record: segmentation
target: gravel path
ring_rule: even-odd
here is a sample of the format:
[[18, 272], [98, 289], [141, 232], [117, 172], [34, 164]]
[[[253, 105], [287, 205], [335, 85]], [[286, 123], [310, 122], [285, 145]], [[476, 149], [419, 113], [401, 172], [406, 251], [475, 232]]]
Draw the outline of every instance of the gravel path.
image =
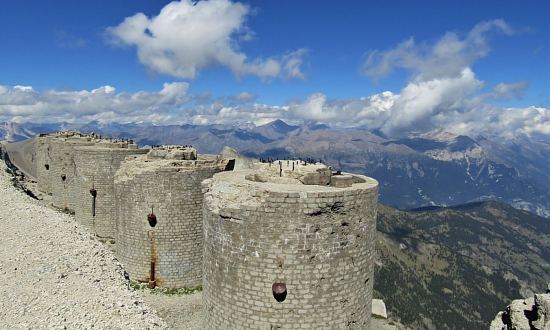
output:
[[153, 294], [145, 291], [141, 293], [145, 302], [156, 310], [159, 316], [163, 318], [171, 329], [186, 330], [201, 330], [203, 318], [202, 293], [200, 292], [189, 295], [184, 295], [180, 296], [174, 295], [167, 295]]
[[128, 289], [122, 268], [112, 253], [77, 224], [72, 217], [47, 208], [19, 191], [11, 185], [4, 163], [0, 161], [0, 276], [5, 280], [0, 287], [0, 329], [146, 329], [167, 328], [165, 322], [146, 305], [138, 294]]

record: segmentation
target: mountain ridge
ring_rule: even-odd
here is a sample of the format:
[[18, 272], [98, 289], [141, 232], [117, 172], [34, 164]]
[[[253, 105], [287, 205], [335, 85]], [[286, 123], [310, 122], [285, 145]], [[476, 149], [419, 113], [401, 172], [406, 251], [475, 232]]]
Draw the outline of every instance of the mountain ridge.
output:
[[535, 140], [525, 136], [510, 140], [495, 140], [483, 136], [477, 138], [449, 133], [441, 130], [394, 139], [360, 129], [331, 128], [322, 124], [290, 125], [281, 120], [276, 120], [261, 126], [195, 125], [188, 124], [163, 126], [141, 123], [120, 124], [92, 122], [85, 124], [0, 124], [0, 138], [23, 139], [35, 134], [61, 129], [72, 129], [124, 138], [131, 138], [143, 145], [174, 144], [190, 144], [205, 153], [219, 153], [226, 144], [247, 156], [259, 158], [310, 158], [323, 161], [335, 169], [369, 175], [381, 181], [381, 202], [402, 209], [411, 209], [436, 205], [449, 206], [484, 200], [498, 200], [545, 217], [550, 217], [550, 161], [550, 143], [542, 139]]

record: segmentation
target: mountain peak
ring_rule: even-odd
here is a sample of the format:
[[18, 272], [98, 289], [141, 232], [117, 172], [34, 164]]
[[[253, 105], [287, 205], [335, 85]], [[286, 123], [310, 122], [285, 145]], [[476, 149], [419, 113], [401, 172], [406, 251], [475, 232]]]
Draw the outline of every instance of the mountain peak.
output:
[[261, 128], [270, 128], [278, 132], [282, 133], [286, 133], [294, 130], [298, 128], [297, 126], [293, 126], [288, 124], [282, 120], [281, 119], [277, 119], [269, 123], [259, 126]]

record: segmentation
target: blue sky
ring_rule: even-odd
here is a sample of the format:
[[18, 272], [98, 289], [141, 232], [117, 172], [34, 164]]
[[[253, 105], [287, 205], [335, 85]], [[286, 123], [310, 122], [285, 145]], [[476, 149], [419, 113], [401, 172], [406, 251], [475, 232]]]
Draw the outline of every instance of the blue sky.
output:
[[[2, 51], [0, 55], [0, 86], [32, 86], [36, 93], [47, 91], [90, 91], [106, 85], [115, 87], [117, 93], [158, 92], [164, 83], [186, 82], [185, 93], [196, 101], [199, 95], [210, 94], [209, 101], [236, 96], [243, 92], [255, 95], [254, 102], [268, 106], [286, 106], [302, 102], [307, 103], [308, 98], [321, 94], [332, 108], [338, 102], [368, 97], [386, 91], [399, 95], [411, 82], [424, 80], [428, 69], [417, 70], [416, 64], [430, 66], [435, 45], [450, 33], [470, 47], [467, 35], [483, 22], [504, 22], [505, 26], [494, 24], [482, 33], [484, 54], [458, 53], [475, 75], [476, 88], [468, 92], [468, 98], [489, 94], [499, 84], [516, 84], [515, 92], [505, 97], [486, 97], [483, 104], [502, 107], [550, 107], [550, 1], [317, 1], [222, 1], [233, 10], [205, 17], [216, 17], [239, 26], [233, 30], [229, 27], [228, 57], [212, 55], [212, 48], [187, 59], [189, 47], [172, 48], [173, 44], [188, 37], [186, 25], [174, 28], [174, 36], [167, 32], [164, 52], [175, 52], [180, 59], [168, 67], [154, 67], [160, 59], [153, 54], [146, 59], [138, 58], [137, 49], [150, 47], [154, 42], [136, 41], [126, 32], [112, 32], [128, 17], [141, 13], [151, 22], [170, 1], [35, 1], [12, 1], [3, 3], [0, 15]], [[371, 66], [391, 65], [393, 69], [383, 74], [366, 74], [365, 63], [373, 51], [380, 56]], [[407, 40], [413, 40], [413, 47], [407, 47], [397, 58], [389, 53]], [[196, 69], [195, 73], [172, 74], [171, 69], [188, 65]], [[246, 56], [244, 63], [226, 58], [236, 54]], [[273, 59], [281, 70], [268, 69], [267, 59]], [[290, 63], [295, 63], [293, 74], [283, 68]], [[205, 53], [214, 58], [201, 63]], [[197, 8], [206, 2], [205, 11], [211, 1], [200, 1]], [[434, 79], [451, 77], [446, 74]], [[251, 65], [255, 60], [259, 66]], [[331, 117], [322, 115], [319, 119]], [[416, 54], [413, 60], [410, 53]]]
[[[519, 80], [529, 81], [529, 86], [523, 99], [512, 103], [528, 105], [548, 105], [550, 86], [550, 1], [426, 1], [422, 2], [400, 1], [352, 1], [345, 3], [330, 1], [247, 1], [254, 11], [247, 24], [255, 33], [254, 39], [240, 44], [243, 51], [252, 57], [268, 56], [303, 47], [308, 49], [305, 80], [274, 79], [266, 84], [253, 76], [237, 78], [226, 68], [209, 68], [200, 73], [199, 77], [190, 81], [192, 92], [209, 92], [216, 95], [234, 95], [246, 90], [258, 95], [260, 102], [281, 103], [294, 98], [302, 98], [314, 92], [324, 92], [332, 98], [359, 97], [386, 90], [399, 91], [407, 77], [407, 73], [399, 72], [376, 82], [359, 74], [362, 55], [371, 49], [387, 49], [412, 36], [417, 40], [433, 40], [448, 31], [465, 32], [480, 21], [501, 18], [522, 32], [511, 37], [495, 36], [491, 38], [492, 51], [490, 55], [474, 65], [476, 72], [488, 85]], [[157, 89], [165, 81], [173, 81], [171, 77], [150, 72], [139, 63], [133, 49], [114, 47], [105, 42], [105, 28], [119, 24], [126, 17], [141, 11], [150, 16], [157, 14], [168, 1], [58, 1], [54, 2], [34, 1], [13, 1], [3, 3], [0, 20], [4, 33], [0, 34], [0, 42], [3, 46], [0, 63], [1, 83], [9, 85], [29, 85], [41, 89], [48, 88], [89, 89], [104, 85], [114, 85], [120, 90], [130, 91]]]

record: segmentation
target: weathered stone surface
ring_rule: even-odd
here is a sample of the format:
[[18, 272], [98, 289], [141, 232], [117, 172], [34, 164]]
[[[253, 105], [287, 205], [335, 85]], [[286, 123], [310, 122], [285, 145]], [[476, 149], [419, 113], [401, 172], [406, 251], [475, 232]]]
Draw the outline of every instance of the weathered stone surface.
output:
[[[114, 176], [121, 163], [127, 156], [146, 153], [150, 150], [133, 148], [131, 143], [129, 148], [115, 143], [111, 144], [101, 143], [93, 146], [75, 147], [74, 152], [74, 161], [76, 168], [76, 186], [74, 191], [75, 207], [75, 217], [77, 221], [90, 229], [92, 233], [102, 238], [114, 239], [116, 232], [116, 223], [114, 185]], [[95, 192], [95, 198], [92, 194], [93, 189]]]
[[372, 302], [372, 315], [379, 317], [385, 318], [389, 317], [387, 315], [386, 306], [383, 300], [379, 299], [373, 299]]
[[241, 169], [252, 168], [257, 161], [258, 160], [240, 155], [235, 149], [225, 146], [220, 154], [220, 155], [224, 157], [224, 158], [233, 159], [235, 160], [235, 165], [234, 169]]
[[[366, 329], [370, 327], [374, 256], [375, 219], [378, 184], [375, 180], [360, 176], [362, 183], [357, 183], [348, 188], [337, 188], [326, 185], [306, 185], [292, 176], [292, 165], [282, 161], [283, 170], [291, 175], [279, 176], [279, 164], [262, 164], [255, 169], [219, 173], [203, 183], [206, 192], [204, 204], [204, 277], [205, 329], [282, 329], [299, 327], [305, 329]], [[273, 287], [276, 283], [285, 284], [286, 294], [274, 296]], [[254, 173], [260, 173], [266, 181], [247, 180], [246, 177], [254, 177]], [[309, 170], [303, 167], [301, 176]], [[314, 172], [317, 165], [309, 165]], [[275, 285], [279, 290], [284, 286]]]
[[77, 177], [75, 159], [75, 148], [83, 146], [89, 146], [96, 145], [106, 147], [111, 147], [137, 149], [136, 145], [127, 141], [121, 141], [101, 137], [95, 134], [86, 134], [70, 132], [59, 132], [40, 135], [38, 138], [36, 150], [36, 173], [38, 184], [38, 190], [43, 193], [52, 196], [51, 202], [54, 207], [70, 211], [75, 211], [76, 205]]
[[[203, 228], [202, 223], [202, 181], [225, 169], [228, 160], [215, 155], [199, 155], [196, 160], [175, 160], [170, 154], [179, 153], [180, 148], [162, 148], [161, 150], [154, 149], [147, 155], [128, 157], [121, 165], [115, 176], [115, 201], [117, 213], [116, 238], [117, 255], [133, 280], [150, 281], [151, 263], [154, 262], [155, 282], [160, 286], [172, 288], [197, 286], [202, 283]], [[156, 218], [156, 223], [153, 227], [147, 219], [152, 212]]]
[[197, 150], [191, 147], [175, 145], [164, 145], [162, 146], [158, 146], [153, 149], [148, 153], [147, 158], [152, 159], [163, 159], [186, 160], [197, 160]]
[[519, 299], [515, 300], [508, 306], [504, 312], [499, 312], [495, 318], [491, 323], [490, 330], [550, 330], [550, 283], [548, 293], [542, 294], [535, 294], [535, 296], [525, 299]]

